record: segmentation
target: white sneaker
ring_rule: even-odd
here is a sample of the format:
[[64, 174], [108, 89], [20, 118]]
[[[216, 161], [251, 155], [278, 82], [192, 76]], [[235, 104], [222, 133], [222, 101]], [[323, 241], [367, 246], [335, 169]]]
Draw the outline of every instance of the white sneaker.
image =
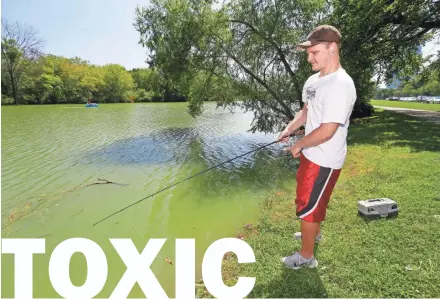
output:
[[[315, 243], [318, 244], [319, 244], [319, 243], [323, 237], [321, 233], [315, 237]], [[300, 240], [302, 238], [302, 234], [301, 232], [297, 232], [294, 234], [294, 238], [298, 240]]]
[[314, 256], [309, 259], [307, 259], [301, 256], [302, 255], [298, 252], [294, 252], [291, 256], [281, 258], [281, 262], [283, 262], [285, 266], [286, 266], [292, 269], [297, 270], [304, 267], [309, 268], [314, 268], [318, 266], [318, 263]]

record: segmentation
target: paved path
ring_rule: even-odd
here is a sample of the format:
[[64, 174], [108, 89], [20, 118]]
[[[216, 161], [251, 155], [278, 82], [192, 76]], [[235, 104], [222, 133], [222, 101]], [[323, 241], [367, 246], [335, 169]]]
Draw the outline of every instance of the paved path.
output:
[[415, 109], [393, 107], [375, 106], [373, 107], [380, 108], [386, 110], [394, 111], [416, 117], [424, 118], [424, 119], [440, 124], [440, 112], [431, 111]]

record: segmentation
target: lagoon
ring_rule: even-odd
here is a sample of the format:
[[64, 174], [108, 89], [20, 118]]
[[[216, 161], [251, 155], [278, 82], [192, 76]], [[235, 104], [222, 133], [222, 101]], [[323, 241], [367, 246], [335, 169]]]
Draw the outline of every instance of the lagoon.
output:
[[[174, 297], [175, 268], [164, 259], [174, 260], [175, 238], [196, 238], [196, 274], [198, 280], [204, 251], [216, 240], [226, 237], [235, 237], [247, 223], [255, 223], [259, 214], [259, 206], [267, 195], [291, 190], [295, 180], [297, 161], [280, 149], [286, 145], [273, 145], [181, 183], [118, 214], [95, 226], [94, 223], [130, 204], [201, 171], [275, 140], [277, 134], [248, 133], [254, 114], [236, 110], [231, 114], [229, 110], [217, 109], [214, 103], [205, 104], [203, 115], [195, 119], [188, 115], [186, 103], [142, 103], [136, 104], [102, 104], [97, 108], [86, 108], [82, 105], [2, 106], [2, 183], [1, 188], [2, 238], [46, 238], [46, 253], [34, 255], [34, 297], [59, 297], [50, 282], [47, 266], [53, 249], [64, 240], [77, 237], [87, 238], [99, 244], [107, 256], [109, 273], [106, 284], [98, 297], [109, 297], [127, 268], [110, 243], [109, 238], [130, 238], [141, 252], [149, 238], [168, 238], [151, 268], [169, 297]], [[13, 256], [5, 253], [2, 257], [2, 297], [13, 297]], [[76, 253], [71, 258], [70, 269], [72, 283], [78, 286], [84, 284], [86, 277], [86, 263], [82, 254]], [[136, 284], [130, 293], [130, 297], [144, 297], [142, 290]], [[100, 178], [119, 183], [84, 186], [97, 182]]]

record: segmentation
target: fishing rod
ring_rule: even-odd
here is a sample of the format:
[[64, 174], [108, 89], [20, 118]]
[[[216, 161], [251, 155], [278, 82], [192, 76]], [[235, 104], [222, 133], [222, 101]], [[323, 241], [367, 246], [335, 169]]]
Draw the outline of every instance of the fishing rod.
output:
[[[245, 153], [233, 158], [216, 165], [202, 171], [198, 173], [188, 177], [184, 179], [166, 187], [137, 201], [123, 208], [104, 218], [93, 224], [93, 226], [95, 226], [100, 223], [113, 216], [135, 205], [155, 195], [181, 183], [200, 175], [209, 171], [222, 165], [249, 154], [279, 142], [283, 139], [279, 139], [277, 140], [272, 142]], [[291, 137], [295, 135], [295, 131], [289, 135], [283, 138]]]

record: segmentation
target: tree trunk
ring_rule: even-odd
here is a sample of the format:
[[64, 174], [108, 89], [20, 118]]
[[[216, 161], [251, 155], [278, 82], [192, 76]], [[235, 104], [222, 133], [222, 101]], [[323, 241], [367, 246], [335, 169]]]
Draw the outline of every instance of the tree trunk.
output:
[[12, 93], [15, 104], [18, 105], [19, 103], [18, 94], [17, 90], [16, 81], [12, 71], [11, 69], [9, 72], [11, 80], [12, 89]]

